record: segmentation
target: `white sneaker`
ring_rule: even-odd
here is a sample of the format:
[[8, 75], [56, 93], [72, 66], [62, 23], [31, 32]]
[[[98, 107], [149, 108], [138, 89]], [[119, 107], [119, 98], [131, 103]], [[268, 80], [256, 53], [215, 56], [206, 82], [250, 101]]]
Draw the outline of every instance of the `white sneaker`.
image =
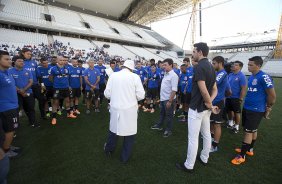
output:
[[4, 155], [6, 155], [10, 158], [15, 157], [19, 154], [11, 150], [10, 150]]

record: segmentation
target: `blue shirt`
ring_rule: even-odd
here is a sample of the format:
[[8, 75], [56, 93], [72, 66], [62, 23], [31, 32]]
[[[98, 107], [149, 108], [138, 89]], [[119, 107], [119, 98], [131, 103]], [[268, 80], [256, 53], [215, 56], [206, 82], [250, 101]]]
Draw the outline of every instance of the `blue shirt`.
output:
[[121, 70], [119, 67], [115, 67], [114, 70], [114, 72], [117, 72]]
[[[82, 83], [84, 87], [86, 85], [84, 77], [83, 76], [82, 78]], [[84, 72], [86, 68], [82, 67], [80, 68], [82, 71], [82, 77]]]
[[142, 84], [147, 76], [147, 73], [144, 68], [145, 67], [141, 67], [139, 70], [137, 67], [135, 71], [134, 71], [140, 78], [142, 82]]
[[213, 101], [213, 105], [214, 105], [221, 101], [225, 98], [225, 92], [229, 82], [228, 81], [228, 75], [227, 73], [224, 69], [219, 71], [215, 74], [217, 75], [216, 78], [216, 83], [218, 91], [217, 95]]
[[244, 74], [241, 71], [236, 74], [234, 73], [230, 73], [228, 77], [229, 79], [229, 83], [231, 88], [232, 94], [229, 98], [240, 98], [241, 88], [242, 86], [246, 86], [246, 78]]
[[193, 75], [190, 75], [188, 81], [187, 93], [191, 93], [192, 91], [192, 87]]
[[64, 89], [69, 88], [69, 72], [68, 68], [64, 66], [65, 67], [60, 68], [59, 66], [55, 66], [53, 67], [52, 67], [50, 71], [50, 75], [53, 76], [53, 88], [58, 89]]
[[179, 80], [180, 88], [181, 92], [183, 93], [187, 91], [189, 78], [189, 73], [185, 72], [187, 73], [181, 73]]
[[189, 73], [189, 75], [193, 75], [193, 67], [191, 66], [186, 69], [187, 73]]
[[180, 69], [174, 68], [173, 69], [174, 71], [177, 75], [179, 78], [181, 71], [180, 73]]
[[36, 61], [32, 60], [26, 60], [28, 59], [24, 60], [24, 66], [23, 68], [30, 71], [32, 73], [33, 79], [33, 85], [36, 84], [38, 84], [37, 74], [37, 70], [38, 66]]
[[148, 88], [152, 89], [153, 88], [158, 88], [159, 81], [160, 77], [158, 72], [154, 71], [156, 72], [149, 71], [148, 76]]
[[265, 112], [266, 110], [267, 96], [266, 89], [269, 89], [274, 87], [273, 81], [271, 77], [267, 74], [262, 71], [260, 71], [255, 75], [251, 75], [248, 80], [248, 90], [245, 99], [244, 107], [245, 109], [257, 112]]
[[[11, 68], [9, 71], [9, 72], [12, 76], [14, 78], [16, 87], [20, 89], [22, 89], [26, 87], [28, 85], [29, 81], [29, 80], [33, 80], [33, 78], [32, 74], [29, 70], [23, 69], [19, 70], [15, 68]], [[32, 89], [30, 88], [26, 90], [26, 93], [30, 93], [30, 94], [32, 93]]]
[[79, 88], [81, 87], [81, 83], [80, 79], [82, 75], [82, 69], [78, 67], [72, 67], [74, 66], [70, 67], [69, 68], [69, 77], [70, 87], [73, 88]]
[[15, 83], [15, 81], [11, 74], [9, 74], [8, 70], [0, 70], [0, 108], [0, 112], [4, 112], [10, 110], [18, 108], [18, 100], [16, 88]]
[[[84, 72], [84, 74], [83, 75], [88, 77], [88, 82], [89, 80], [90, 84], [94, 85], [95, 84], [97, 80], [100, 75], [99, 69], [98, 71], [96, 68], [90, 69], [92, 68], [87, 68]], [[91, 88], [92, 87], [87, 84], [86, 85], [86, 90], [88, 90], [88, 92]], [[98, 86], [97, 84], [96, 89], [99, 89], [99, 85]]]
[[105, 84], [106, 80], [105, 81], [106, 76], [106, 72], [105, 71], [106, 68], [103, 64], [102, 66], [96, 65], [95, 67], [98, 71], [99, 69], [100, 75], [100, 79], [99, 84]]
[[38, 67], [37, 69], [38, 77], [42, 78], [42, 81], [46, 87], [52, 87], [53, 85], [53, 84], [49, 79], [50, 71], [51, 67], [49, 64], [47, 68], [42, 67]]

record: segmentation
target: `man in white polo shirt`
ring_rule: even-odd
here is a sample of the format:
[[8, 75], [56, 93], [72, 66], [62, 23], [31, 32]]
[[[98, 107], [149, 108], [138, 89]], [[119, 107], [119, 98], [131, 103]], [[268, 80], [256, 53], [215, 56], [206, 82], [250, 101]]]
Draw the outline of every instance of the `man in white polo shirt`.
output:
[[160, 131], [164, 128], [161, 128], [166, 118], [167, 124], [167, 125], [163, 136], [166, 137], [170, 136], [172, 133], [173, 116], [173, 112], [175, 104], [175, 101], [178, 83], [178, 77], [176, 73], [174, 72], [173, 67], [173, 60], [169, 58], [168, 58], [163, 61], [163, 65], [166, 73], [165, 74], [163, 79], [162, 80], [160, 94], [160, 118], [158, 123], [151, 127], [151, 129]]

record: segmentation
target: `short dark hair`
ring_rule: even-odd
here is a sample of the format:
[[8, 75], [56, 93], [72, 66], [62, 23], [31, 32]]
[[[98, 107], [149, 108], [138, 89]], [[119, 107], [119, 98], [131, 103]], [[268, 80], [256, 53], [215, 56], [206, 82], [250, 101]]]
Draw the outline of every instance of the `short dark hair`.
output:
[[110, 65], [113, 64], [115, 65], [116, 63], [113, 59], [111, 62], [110, 60]]
[[47, 58], [43, 57], [41, 57], [40, 60], [41, 64], [43, 61], [47, 61]]
[[151, 68], [152, 66], [156, 67], [156, 64], [151, 64]]
[[170, 58], [168, 58], [164, 60], [163, 63], [167, 62], [169, 65], [173, 66], [173, 62], [174, 63], [172, 59]]
[[21, 53], [30, 52], [31, 52], [31, 50], [27, 48], [22, 48]]
[[186, 64], [182, 64], [181, 67], [187, 67], [187, 65]]
[[234, 65], [235, 63], [239, 64], [240, 67], [243, 68], [243, 62], [236, 60], [238, 61], [234, 61]]
[[263, 64], [263, 59], [259, 56], [256, 56], [249, 58], [249, 61], [254, 61], [255, 65], [259, 66], [260, 68]]
[[224, 65], [224, 58], [221, 56], [217, 56], [213, 58], [212, 61], [214, 61], [218, 63], [218, 64], [222, 64], [223, 67]]
[[78, 60], [80, 58], [74, 57], [73, 56], [72, 60]]
[[208, 43], [200, 42], [199, 43], [195, 43], [193, 46], [197, 48], [195, 49], [199, 52], [200, 51], [202, 51], [204, 57], [207, 57], [209, 52], [209, 48], [207, 44]]
[[150, 63], [154, 62], [155, 64], [155, 59], [151, 58], [153, 59], [150, 59]]
[[1, 60], [2, 56], [7, 55], [9, 56], [9, 53], [6, 51], [0, 50], [0, 58]]
[[186, 57], [182, 60], [185, 61], [190, 62], [190, 58]]
[[24, 59], [22, 56], [14, 56], [12, 59], [13, 62], [15, 62], [19, 59], [25, 60]]
[[83, 64], [83, 61], [82, 60], [78, 60], [78, 64], [79, 63]]

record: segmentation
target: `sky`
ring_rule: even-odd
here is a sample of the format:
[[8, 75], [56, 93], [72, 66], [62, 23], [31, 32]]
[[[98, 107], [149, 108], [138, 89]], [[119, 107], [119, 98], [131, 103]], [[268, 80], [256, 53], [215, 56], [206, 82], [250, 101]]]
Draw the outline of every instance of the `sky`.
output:
[[[206, 0], [202, 2], [202, 37], [199, 36], [199, 17], [197, 13], [196, 36], [196, 41], [202, 41], [210, 44], [213, 39], [221, 37], [235, 36], [239, 33], [261, 33], [274, 29], [279, 30], [280, 19], [282, 11], [282, 0]], [[163, 20], [149, 24], [152, 29], [168, 39], [180, 47], [182, 47], [185, 33], [191, 14], [180, 16], [180, 17]], [[191, 46], [191, 31], [189, 28], [184, 44], [184, 50], [190, 50]], [[191, 6], [190, 8], [177, 13], [171, 17], [189, 12], [191, 12]]]

